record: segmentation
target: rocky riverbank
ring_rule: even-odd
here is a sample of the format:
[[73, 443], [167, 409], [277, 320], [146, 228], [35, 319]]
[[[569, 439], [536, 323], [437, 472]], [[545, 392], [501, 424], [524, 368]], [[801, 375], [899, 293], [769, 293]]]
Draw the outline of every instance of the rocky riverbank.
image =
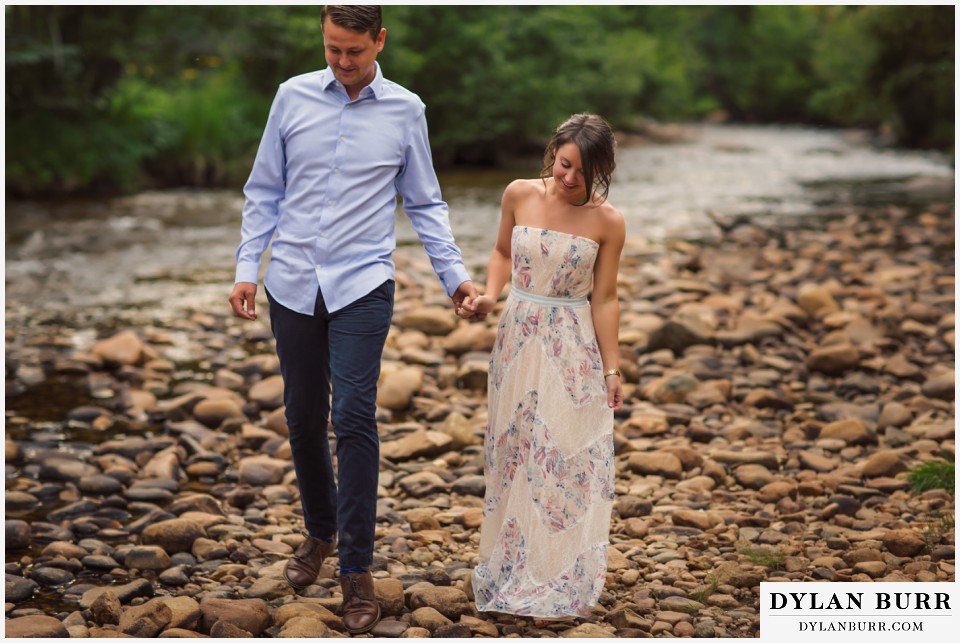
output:
[[[947, 490], [912, 491], [907, 472], [923, 462], [954, 459], [954, 213], [951, 205], [933, 205], [917, 217], [894, 207], [855, 209], [840, 217], [769, 229], [732, 223], [714, 243], [627, 244], [621, 270], [621, 343], [627, 400], [616, 421], [617, 482], [606, 588], [592, 618], [538, 624], [527, 618], [476, 613], [469, 585], [482, 520], [482, 455], [487, 357], [495, 335], [496, 315], [481, 325], [457, 320], [419, 248], [399, 248], [397, 302], [383, 367], [379, 401], [382, 444], [375, 578], [384, 618], [372, 634], [384, 637], [759, 636], [759, 583], [763, 580], [863, 581], [878, 580], [954, 581], [955, 573], [954, 497]], [[283, 563], [304, 537], [282, 406], [282, 388], [265, 313], [252, 325], [228, 317], [225, 285], [222, 305], [179, 319], [126, 315], [114, 329], [78, 328], [51, 318], [44, 325], [14, 324], [7, 328], [6, 496], [6, 632], [8, 636], [291, 637], [346, 636], [335, 613], [340, 601], [334, 557], [313, 586], [296, 596], [281, 578]]]

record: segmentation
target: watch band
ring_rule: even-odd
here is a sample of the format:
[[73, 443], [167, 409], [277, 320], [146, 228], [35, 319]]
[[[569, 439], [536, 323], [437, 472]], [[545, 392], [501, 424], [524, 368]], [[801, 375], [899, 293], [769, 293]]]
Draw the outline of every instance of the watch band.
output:
[[609, 369], [602, 374], [604, 378], [611, 375], [615, 375], [619, 377], [621, 377], [621, 371], [618, 369]]

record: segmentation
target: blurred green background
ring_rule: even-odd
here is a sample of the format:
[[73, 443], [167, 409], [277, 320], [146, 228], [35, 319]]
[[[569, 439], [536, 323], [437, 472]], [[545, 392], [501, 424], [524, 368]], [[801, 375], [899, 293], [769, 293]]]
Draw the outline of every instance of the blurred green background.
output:
[[[426, 103], [436, 164], [500, 164], [517, 155], [537, 153], [554, 126], [573, 111], [596, 111], [627, 132], [647, 118], [673, 122], [721, 116], [739, 122], [775, 122], [867, 127], [890, 133], [899, 145], [954, 150], [954, 8], [950, 6], [653, 6], [384, 6], [387, 45], [379, 60], [387, 77], [417, 92]], [[190, 6], [6, 6], [6, 180], [8, 196], [127, 192], [145, 188], [191, 185], [240, 186], [246, 178], [277, 84], [291, 76], [324, 67], [318, 7]]]

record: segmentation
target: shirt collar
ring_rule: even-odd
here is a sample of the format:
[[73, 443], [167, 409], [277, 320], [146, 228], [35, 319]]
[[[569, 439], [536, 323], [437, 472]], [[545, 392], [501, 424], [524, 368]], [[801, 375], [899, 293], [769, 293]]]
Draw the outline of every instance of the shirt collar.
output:
[[[365, 94], [368, 87], [375, 98], [380, 98], [382, 94], [384, 80], [381, 69], [378, 62], [375, 62], [375, 75], [373, 79], [367, 87], [361, 90], [361, 94]], [[324, 90], [328, 90], [334, 84], [340, 85], [331, 69], [328, 67], [323, 70], [321, 78], [321, 86]]]

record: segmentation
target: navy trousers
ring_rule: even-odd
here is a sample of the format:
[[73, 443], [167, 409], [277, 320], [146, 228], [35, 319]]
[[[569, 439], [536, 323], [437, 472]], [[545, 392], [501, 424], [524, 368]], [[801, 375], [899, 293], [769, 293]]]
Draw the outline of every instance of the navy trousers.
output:
[[[395, 283], [388, 280], [367, 295], [338, 311], [329, 314], [319, 291], [313, 316], [298, 313], [279, 304], [269, 293], [271, 326], [275, 337], [284, 386], [285, 413], [306, 528], [311, 536], [328, 539], [338, 532], [340, 565], [348, 567], [368, 567], [372, 564], [379, 469], [379, 436], [375, 417], [377, 386], [383, 348], [392, 318]], [[337, 475], [334, 474], [328, 434], [328, 416], [336, 437]]]

